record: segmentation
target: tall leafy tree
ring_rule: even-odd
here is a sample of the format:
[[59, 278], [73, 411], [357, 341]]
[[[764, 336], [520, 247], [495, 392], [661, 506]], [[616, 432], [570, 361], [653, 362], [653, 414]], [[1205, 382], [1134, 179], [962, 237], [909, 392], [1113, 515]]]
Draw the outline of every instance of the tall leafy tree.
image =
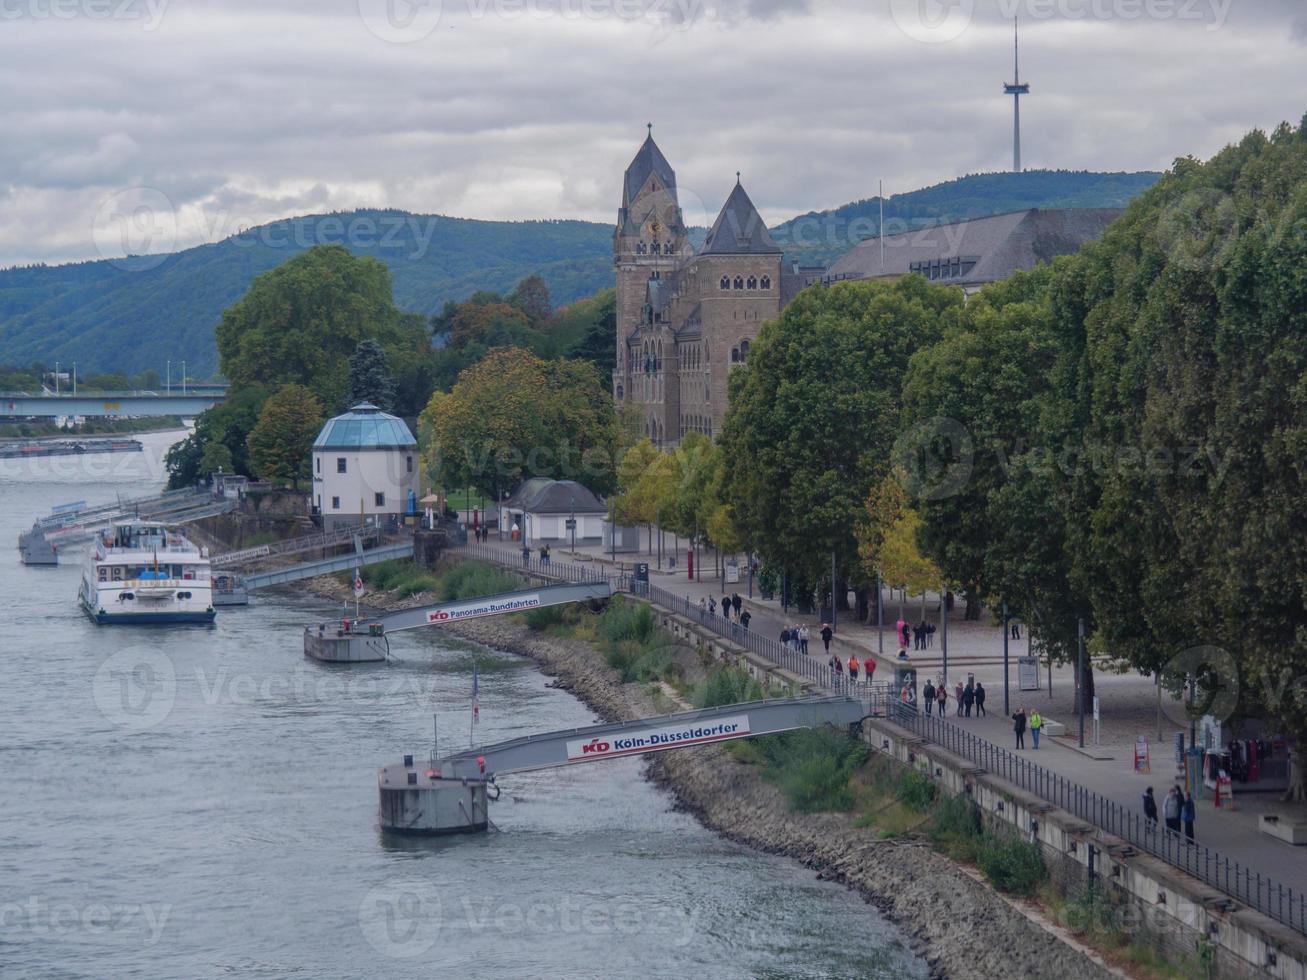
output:
[[939, 338], [947, 321], [962, 307], [962, 292], [931, 285], [918, 276], [895, 282], [850, 282], [804, 292], [788, 306], [778, 321], [764, 325], [745, 365], [735, 370], [730, 381], [730, 403], [721, 437], [724, 470], [723, 495], [744, 538], [769, 564], [788, 570], [790, 578], [815, 583], [828, 573], [834, 551], [842, 581], [852, 581], [864, 594], [869, 584], [857, 556], [853, 527], [861, 519], [869, 490], [890, 471], [895, 443], [904, 424], [900, 393], [911, 355]]
[[327, 405], [339, 409], [348, 398], [348, 359], [360, 341], [373, 337], [386, 347], [417, 352], [425, 342], [420, 319], [401, 313], [394, 305], [389, 270], [376, 259], [355, 257], [341, 245], [316, 246], [256, 278], [243, 298], [225, 311], [215, 332], [221, 369], [234, 386], [296, 384], [308, 387]]
[[309, 478], [312, 444], [323, 423], [324, 415], [322, 403], [306, 386], [287, 384], [267, 399], [259, 415], [258, 421], [249, 437], [250, 462], [259, 477], [278, 483], [289, 483], [297, 490], [299, 480]]
[[482, 361], [464, 370], [450, 392], [435, 393], [420, 418], [424, 464], [436, 485], [451, 488], [470, 485], [494, 497], [532, 476], [576, 479], [602, 495], [616, 488], [616, 463], [623, 442], [611, 396], [591, 366], [579, 362], [545, 361], [526, 351], [508, 348], [490, 352]]

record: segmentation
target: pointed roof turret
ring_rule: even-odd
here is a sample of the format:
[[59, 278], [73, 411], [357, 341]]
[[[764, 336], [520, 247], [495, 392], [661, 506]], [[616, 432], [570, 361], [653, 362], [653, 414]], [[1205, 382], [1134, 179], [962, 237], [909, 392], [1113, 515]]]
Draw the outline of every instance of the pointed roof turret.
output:
[[783, 251], [771, 235], [764, 221], [741, 184], [737, 173], [737, 182], [708, 235], [701, 254], [779, 254]]
[[656, 175], [674, 199], [676, 195], [676, 184], [675, 173], [652, 137], [652, 123], [648, 123], [649, 134], [625, 172], [623, 206], [629, 208], [652, 173]]

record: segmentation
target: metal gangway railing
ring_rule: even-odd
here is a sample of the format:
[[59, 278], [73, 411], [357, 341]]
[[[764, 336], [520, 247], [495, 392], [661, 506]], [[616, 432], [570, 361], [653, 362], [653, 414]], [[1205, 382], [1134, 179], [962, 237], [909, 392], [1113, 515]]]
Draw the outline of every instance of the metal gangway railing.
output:
[[379, 540], [383, 533], [380, 527], [372, 525], [362, 527], [352, 526], [339, 528], [333, 531], [321, 532], [221, 554], [211, 559], [213, 567], [230, 567], [248, 562], [350, 544], [357, 538], [363, 543]]
[[895, 723], [1114, 836], [1188, 874], [1244, 904], [1301, 933], [1307, 934], [1307, 896], [1202, 844], [1196, 843], [1135, 811], [990, 742], [950, 722], [895, 703], [891, 717]]

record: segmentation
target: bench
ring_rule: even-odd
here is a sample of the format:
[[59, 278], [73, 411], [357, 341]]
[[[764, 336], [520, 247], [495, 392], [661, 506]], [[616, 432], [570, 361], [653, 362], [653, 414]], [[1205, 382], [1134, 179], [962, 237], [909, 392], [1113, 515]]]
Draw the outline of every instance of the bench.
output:
[[1259, 829], [1261, 833], [1277, 838], [1290, 844], [1300, 846], [1307, 845], [1307, 821], [1302, 818], [1283, 818], [1277, 815], [1260, 815], [1259, 820]]

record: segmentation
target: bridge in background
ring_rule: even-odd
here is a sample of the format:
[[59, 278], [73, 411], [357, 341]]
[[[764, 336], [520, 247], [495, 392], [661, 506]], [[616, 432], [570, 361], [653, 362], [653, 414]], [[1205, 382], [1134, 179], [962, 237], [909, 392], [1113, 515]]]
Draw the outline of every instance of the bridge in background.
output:
[[62, 394], [15, 392], [0, 392], [0, 417], [50, 417], [71, 416], [94, 417], [192, 416], [223, 402], [227, 390], [225, 386], [206, 386], [199, 389], [182, 392], [133, 391]]

